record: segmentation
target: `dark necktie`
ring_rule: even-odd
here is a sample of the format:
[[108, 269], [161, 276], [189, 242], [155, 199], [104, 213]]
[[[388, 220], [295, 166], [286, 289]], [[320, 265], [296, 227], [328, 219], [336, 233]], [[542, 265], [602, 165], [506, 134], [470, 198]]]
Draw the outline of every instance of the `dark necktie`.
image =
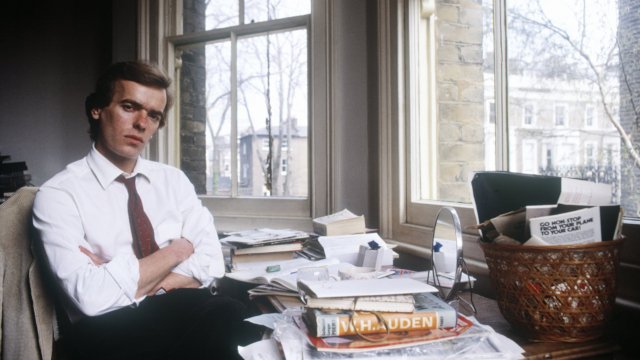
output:
[[158, 250], [158, 246], [155, 241], [153, 228], [149, 219], [144, 211], [143, 206], [135, 185], [136, 177], [125, 178], [121, 175], [117, 180], [123, 183], [126, 187], [129, 195], [128, 202], [128, 210], [133, 239], [133, 249], [138, 259], [145, 257]]

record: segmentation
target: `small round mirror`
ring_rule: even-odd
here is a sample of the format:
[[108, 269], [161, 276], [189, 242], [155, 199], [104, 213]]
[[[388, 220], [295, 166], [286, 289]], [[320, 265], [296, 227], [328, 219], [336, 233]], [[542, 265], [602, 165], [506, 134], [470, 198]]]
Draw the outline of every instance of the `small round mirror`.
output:
[[[433, 277], [433, 282], [440, 290], [445, 301], [464, 300], [459, 297], [460, 290], [471, 289], [472, 283], [466, 275], [464, 280], [462, 280], [463, 270], [466, 266], [463, 256], [463, 249], [462, 230], [460, 220], [456, 210], [451, 207], [442, 207], [439, 211], [434, 225], [433, 234], [431, 241], [428, 245], [431, 250], [431, 266]], [[475, 312], [475, 307], [472, 302], [469, 305], [473, 312]]]

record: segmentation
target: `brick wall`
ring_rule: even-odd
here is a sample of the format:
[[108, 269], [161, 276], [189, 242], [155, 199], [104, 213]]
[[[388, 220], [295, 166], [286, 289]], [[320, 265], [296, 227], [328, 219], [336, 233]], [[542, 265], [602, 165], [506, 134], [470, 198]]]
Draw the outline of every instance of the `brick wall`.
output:
[[[184, 51], [181, 57], [180, 92], [181, 96], [180, 103], [180, 114], [181, 168], [194, 185], [197, 193], [201, 194], [206, 193], [206, 140], [205, 136], [206, 126], [206, 109], [205, 86], [206, 76], [204, 47], [196, 47]], [[183, 27], [185, 33], [205, 30], [204, 0], [183, 0]]]
[[437, 107], [440, 120], [439, 124], [438, 155], [439, 163], [438, 198], [461, 201], [468, 201], [468, 177], [471, 171], [484, 169], [484, 135], [483, 122], [478, 120], [480, 114], [484, 114], [483, 64], [482, 47], [483, 36], [482, 21], [483, 13], [481, 1], [463, 0], [438, 0], [437, 5], [436, 42], [437, 70]]
[[[639, 144], [638, 117], [640, 93], [640, 3], [636, 0], [619, 0], [619, 21], [618, 38], [620, 49], [620, 57], [622, 61], [621, 78], [626, 78], [626, 82], [621, 80], [620, 89], [620, 121], [627, 133], [631, 135], [637, 145]], [[640, 210], [638, 205], [640, 201], [640, 182], [640, 171], [637, 166], [623, 166], [621, 177], [621, 202], [627, 211], [626, 215], [635, 216], [640, 216]], [[628, 154], [624, 149], [622, 155], [624, 160], [628, 158]]]

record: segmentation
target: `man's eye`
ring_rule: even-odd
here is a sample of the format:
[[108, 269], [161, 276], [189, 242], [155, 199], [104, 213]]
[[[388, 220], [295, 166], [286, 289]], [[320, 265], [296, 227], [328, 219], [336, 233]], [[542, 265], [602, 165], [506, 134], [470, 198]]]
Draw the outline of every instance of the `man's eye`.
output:
[[134, 105], [128, 103], [124, 103], [121, 105], [124, 110], [129, 112], [130, 111], [134, 111], [136, 109]]
[[155, 113], [151, 113], [150, 115], [149, 113], [149, 117], [152, 121], [156, 122], [160, 122], [161, 121], [163, 117], [162, 114]]

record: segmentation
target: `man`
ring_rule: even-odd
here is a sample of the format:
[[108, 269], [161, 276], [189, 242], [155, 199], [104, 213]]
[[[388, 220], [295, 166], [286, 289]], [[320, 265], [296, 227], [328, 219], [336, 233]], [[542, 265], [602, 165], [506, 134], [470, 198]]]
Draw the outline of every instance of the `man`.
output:
[[98, 80], [95, 92], [87, 97], [85, 105], [93, 147], [86, 157], [69, 165], [40, 188], [34, 203], [34, 224], [39, 233], [52, 273], [62, 289], [64, 306], [70, 319], [68, 335], [75, 357], [83, 359], [238, 359], [237, 344], [243, 325], [244, 307], [232, 299], [212, 294], [212, 287], [224, 274], [223, 256], [211, 214], [200, 202], [191, 183], [179, 169], [140, 158], [143, 149], [160, 127], [164, 126], [166, 114], [172, 103], [169, 91], [170, 79], [152, 65], [140, 62], [125, 62], [112, 65]]

